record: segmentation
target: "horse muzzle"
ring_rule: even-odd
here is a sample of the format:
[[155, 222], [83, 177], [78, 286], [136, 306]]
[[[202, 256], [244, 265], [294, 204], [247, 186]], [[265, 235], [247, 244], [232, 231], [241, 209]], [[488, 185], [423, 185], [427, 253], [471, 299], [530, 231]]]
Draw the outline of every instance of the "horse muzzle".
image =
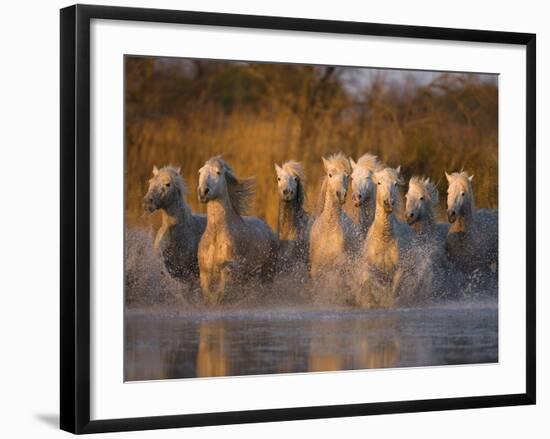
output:
[[206, 203], [210, 199], [209, 195], [210, 191], [208, 187], [204, 188], [199, 188], [197, 192], [198, 196], [198, 200], [202, 203]]
[[152, 198], [147, 198], [147, 197], [143, 199], [142, 206], [145, 212], [151, 213], [158, 209], [154, 202]]
[[293, 191], [287, 190], [286, 189], [282, 191], [282, 200], [285, 201], [292, 201], [294, 197], [294, 195]]
[[360, 193], [353, 193], [352, 198], [353, 203], [354, 207], [359, 207], [364, 204], [367, 200], [367, 198], [362, 196]]
[[451, 222], [451, 224], [455, 222], [457, 218], [456, 212], [454, 210], [451, 210], [447, 211], [447, 217], [450, 224]]
[[346, 194], [346, 192], [344, 191], [336, 191], [336, 195], [338, 200], [341, 205], [345, 204]]
[[412, 225], [418, 221], [418, 215], [417, 215], [413, 212], [407, 212], [406, 215], [406, 220], [408, 224], [408, 225]]
[[210, 199], [206, 196], [202, 195], [198, 195], [198, 198], [199, 202], [203, 203], [203, 204], [208, 202], [209, 200]]

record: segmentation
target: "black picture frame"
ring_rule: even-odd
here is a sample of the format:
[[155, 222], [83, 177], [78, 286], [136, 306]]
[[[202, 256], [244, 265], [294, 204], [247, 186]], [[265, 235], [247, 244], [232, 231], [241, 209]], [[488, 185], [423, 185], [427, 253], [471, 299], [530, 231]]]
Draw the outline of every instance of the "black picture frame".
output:
[[[75, 5], [60, 10], [60, 62], [61, 200], [60, 344], [60, 425], [62, 429], [74, 433], [89, 433], [278, 421], [459, 409], [535, 404], [536, 398], [536, 227], [536, 176], [535, 172], [536, 146], [536, 34], [352, 22], [167, 10], [80, 5]], [[527, 169], [526, 216], [527, 222], [526, 275], [526, 392], [518, 394], [308, 407], [115, 419], [90, 420], [90, 141], [90, 23], [92, 19], [120, 20], [314, 32], [509, 44], [526, 46], [526, 139]]]

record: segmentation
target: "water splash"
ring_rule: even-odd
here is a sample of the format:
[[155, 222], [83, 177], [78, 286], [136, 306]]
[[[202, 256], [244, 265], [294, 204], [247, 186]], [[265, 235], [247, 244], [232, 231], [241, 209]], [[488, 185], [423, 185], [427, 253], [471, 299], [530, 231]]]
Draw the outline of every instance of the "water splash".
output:
[[198, 283], [192, 284], [183, 283], [174, 278], [167, 272], [161, 259], [153, 248], [153, 231], [134, 228], [127, 228], [125, 232], [125, 302], [128, 308], [153, 307], [161, 306], [168, 307], [191, 306], [198, 303], [200, 291]]
[[[299, 263], [282, 273], [276, 274], [272, 282], [265, 284], [251, 281], [231, 293], [223, 307], [224, 311], [259, 308], [296, 309], [376, 308], [388, 306], [383, 299], [392, 295], [390, 307], [425, 307], [450, 301], [472, 301], [488, 299], [494, 302], [497, 295], [498, 276], [489, 269], [477, 269], [470, 273], [463, 273], [448, 263], [438, 248], [432, 244], [418, 243], [403, 258], [398, 279], [390, 283], [376, 275], [369, 276], [369, 283], [357, 283], [357, 272], [364, 272], [369, 268], [357, 265], [358, 257], [350, 257], [337, 272], [328, 272], [318, 283], [309, 279], [306, 263]], [[157, 311], [179, 314], [189, 311], [197, 312], [205, 311], [198, 282], [185, 283], [173, 278], [165, 269], [162, 261], [153, 249], [153, 231], [127, 227], [125, 234], [125, 297], [127, 310]]]

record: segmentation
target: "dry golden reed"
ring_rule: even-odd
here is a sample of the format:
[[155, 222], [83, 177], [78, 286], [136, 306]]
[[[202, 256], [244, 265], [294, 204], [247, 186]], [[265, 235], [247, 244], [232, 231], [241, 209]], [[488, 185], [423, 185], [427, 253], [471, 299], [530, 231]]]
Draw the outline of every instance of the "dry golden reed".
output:
[[173, 165], [181, 167], [183, 177], [189, 189], [188, 201], [194, 211], [205, 211], [196, 198], [197, 171], [208, 158], [221, 153], [239, 177], [256, 177], [256, 194], [250, 213], [265, 219], [275, 229], [277, 220], [278, 200], [274, 164], [295, 159], [303, 163], [308, 178], [307, 209], [312, 212], [324, 171], [321, 157], [340, 151], [356, 159], [367, 151], [375, 154], [384, 162], [393, 167], [400, 165], [406, 180], [413, 175], [423, 175], [439, 183], [440, 206], [444, 206], [446, 186], [444, 173], [464, 169], [475, 175], [474, 184], [477, 207], [498, 207], [498, 89], [495, 79], [465, 74], [434, 74], [430, 81], [419, 83], [412, 74], [399, 82], [380, 71], [373, 73], [363, 69], [299, 65], [125, 57], [125, 210], [127, 225], [146, 226], [159, 220], [144, 214], [141, 204], [153, 166]]

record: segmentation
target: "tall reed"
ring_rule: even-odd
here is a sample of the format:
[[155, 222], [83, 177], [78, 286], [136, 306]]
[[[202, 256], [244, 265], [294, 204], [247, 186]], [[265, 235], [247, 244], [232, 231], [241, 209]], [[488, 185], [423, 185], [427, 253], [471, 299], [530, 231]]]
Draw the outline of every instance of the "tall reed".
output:
[[445, 170], [449, 172], [464, 168], [475, 175], [476, 204], [481, 207], [498, 207], [498, 88], [494, 80], [467, 74], [441, 74], [428, 83], [418, 83], [411, 75], [406, 81], [396, 81], [383, 74], [376, 74], [367, 82], [365, 70], [359, 69], [278, 64], [125, 57], [125, 212], [127, 225], [146, 226], [159, 220], [154, 214], [152, 218], [144, 216], [141, 203], [153, 165], [178, 165], [190, 190], [188, 199], [194, 211], [205, 211], [196, 198], [197, 171], [208, 157], [222, 153], [239, 176], [256, 176], [256, 196], [251, 212], [265, 219], [272, 227], [276, 226], [278, 207], [276, 179], [273, 164], [292, 159], [303, 162], [308, 178], [307, 209], [312, 210], [323, 173], [321, 157], [339, 151], [356, 158], [369, 150], [391, 166], [401, 165], [405, 177], [421, 174], [440, 182], [441, 204], [445, 202]]

